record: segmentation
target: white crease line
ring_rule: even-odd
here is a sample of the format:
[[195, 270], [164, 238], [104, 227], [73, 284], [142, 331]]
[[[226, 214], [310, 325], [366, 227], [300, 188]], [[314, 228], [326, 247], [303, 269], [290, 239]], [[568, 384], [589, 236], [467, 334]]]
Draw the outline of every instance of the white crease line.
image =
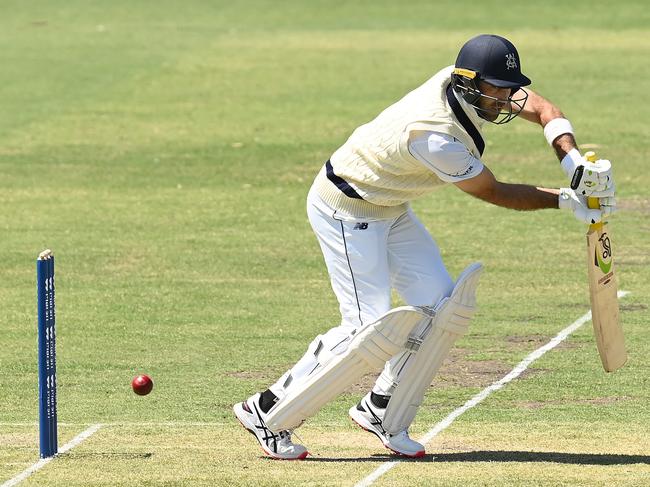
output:
[[[57, 457], [50, 457], [41, 459], [16, 476], [2, 484], [0, 487], [11, 487], [15, 486], [42, 468]], [[70, 441], [64, 445], [59, 450], [59, 455], [77, 446], [100, 429], [103, 424], [95, 424], [76, 436]]]
[[[451, 412], [448, 416], [438, 423], [422, 437], [419, 441], [425, 445], [441, 432], [453, 423], [454, 420], [468, 410], [476, 406], [492, 393], [500, 389], [523, 373], [528, 367], [531, 364], [563, 341], [571, 334], [587, 322], [591, 320], [591, 311], [589, 311], [565, 328], [546, 344], [532, 352], [517, 365], [514, 369], [501, 379], [495, 382], [486, 388], [469, 400], [461, 407]], [[366, 477], [357, 483], [354, 487], [367, 487], [371, 485], [378, 479], [397, 465], [403, 460], [392, 460], [384, 463]], [[627, 291], [618, 291], [617, 295], [620, 299], [630, 293]]]

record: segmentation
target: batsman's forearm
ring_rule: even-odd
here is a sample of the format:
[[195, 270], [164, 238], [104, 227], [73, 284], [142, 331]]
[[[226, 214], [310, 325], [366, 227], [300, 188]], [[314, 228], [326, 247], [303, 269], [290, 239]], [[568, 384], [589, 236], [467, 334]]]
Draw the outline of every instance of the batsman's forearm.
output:
[[578, 147], [573, 134], [563, 134], [553, 141], [552, 145], [555, 152], [557, 156], [560, 161], [573, 149], [578, 149]]
[[524, 211], [536, 210], [550, 208], [558, 208], [558, 200], [559, 190], [555, 189], [538, 187], [524, 184], [514, 184], [497, 182], [492, 192], [483, 199], [493, 204], [506, 208]]
[[[565, 117], [562, 111], [554, 104], [540, 95], [531, 90], [527, 90], [529, 94], [525, 108], [521, 116], [527, 120], [538, 124], [543, 128], [552, 120]], [[551, 145], [560, 161], [565, 155], [573, 149], [579, 149], [573, 134], [567, 133], [556, 138]]]

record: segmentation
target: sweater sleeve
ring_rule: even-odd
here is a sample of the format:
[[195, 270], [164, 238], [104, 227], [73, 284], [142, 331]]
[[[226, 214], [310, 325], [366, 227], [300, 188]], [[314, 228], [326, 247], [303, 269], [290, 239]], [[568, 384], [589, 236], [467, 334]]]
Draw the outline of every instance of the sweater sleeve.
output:
[[411, 154], [439, 177], [443, 181], [451, 183], [473, 178], [483, 170], [483, 163], [473, 155], [465, 145], [452, 136], [437, 132], [426, 131], [409, 141], [409, 150]]

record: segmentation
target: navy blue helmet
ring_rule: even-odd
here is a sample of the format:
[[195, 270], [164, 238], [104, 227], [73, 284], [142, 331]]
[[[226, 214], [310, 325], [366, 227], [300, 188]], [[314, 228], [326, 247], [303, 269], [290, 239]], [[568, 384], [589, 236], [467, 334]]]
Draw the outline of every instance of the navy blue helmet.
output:
[[[480, 117], [497, 124], [505, 123], [516, 117], [524, 107], [528, 94], [522, 89], [522, 96], [516, 99], [511, 98], [522, 87], [530, 84], [531, 80], [521, 72], [521, 67], [519, 55], [514, 45], [508, 40], [500, 36], [483, 34], [475, 37], [466, 42], [461, 49], [456, 60], [452, 78], [452, 84], [454, 89], [461, 97], [475, 108]], [[510, 94], [505, 100], [489, 96], [483, 93], [480, 88], [480, 80], [498, 88], [510, 88]], [[481, 102], [482, 98], [486, 100], [494, 100], [492, 105], [487, 101]], [[499, 108], [486, 108], [487, 105]]]

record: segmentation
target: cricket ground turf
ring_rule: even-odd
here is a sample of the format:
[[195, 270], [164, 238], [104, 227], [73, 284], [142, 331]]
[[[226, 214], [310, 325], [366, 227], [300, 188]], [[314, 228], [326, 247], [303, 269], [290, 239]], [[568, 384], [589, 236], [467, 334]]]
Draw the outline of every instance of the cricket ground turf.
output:
[[[515, 486], [650, 486], [650, 202], [648, 84], [650, 77], [650, 13], [644, 0], [560, 2], [383, 1], [111, 2], [6, 0], [0, 20], [0, 484], [64, 486], [364, 485]], [[452, 61], [463, 42], [478, 33], [498, 33], [516, 44], [533, 88], [560, 106], [575, 128], [579, 145], [613, 161], [620, 209], [610, 220], [620, 289], [630, 292], [619, 301], [629, 356], [628, 365], [611, 375], [602, 370], [589, 320], [511, 380], [431, 433], [433, 429], [589, 310], [584, 227], [568, 211], [517, 212], [493, 207], [446, 186], [412, 205], [437, 241], [452, 276], [476, 260], [486, 268], [478, 292], [479, 311], [433, 384], [410, 432], [415, 439], [430, 436], [424, 459], [396, 463], [375, 437], [352, 425], [346, 411], [367, 391], [373, 377], [364, 378], [297, 431], [313, 455], [303, 462], [270, 461], [232, 415], [232, 405], [271, 383], [301, 356], [310, 340], [339, 322], [338, 310], [317, 243], [306, 219], [305, 198], [313, 177], [330, 154], [359, 126]], [[35, 258], [46, 247], [56, 253], [59, 447], [69, 447], [51, 462], [38, 466]], [[517, 119], [506, 126], [486, 128], [485, 163], [504, 181], [559, 187], [568, 184], [539, 127]], [[132, 377], [149, 373], [156, 385], [148, 396], [136, 396], [129, 387]]]

